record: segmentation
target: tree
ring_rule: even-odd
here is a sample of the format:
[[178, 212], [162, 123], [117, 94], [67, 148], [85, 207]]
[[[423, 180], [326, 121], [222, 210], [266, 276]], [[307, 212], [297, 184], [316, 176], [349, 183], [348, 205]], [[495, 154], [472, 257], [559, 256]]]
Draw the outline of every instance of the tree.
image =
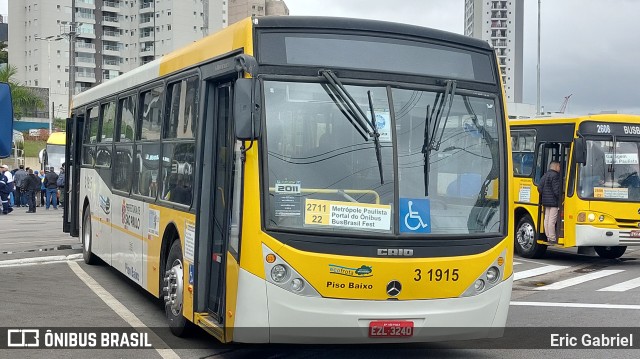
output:
[[22, 85], [13, 78], [18, 72], [17, 67], [8, 64], [0, 69], [0, 82], [4, 82], [9, 84], [11, 92], [14, 111], [14, 116], [19, 119], [22, 115], [22, 114], [30, 110], [43, 108], [44, 104], [41, 98], [28, 88]]
[[0, 41], [0, 64], [4, 64], [8, 63], [8, 54], [6, 50], [5, 50], [7, 46], [6, 42]]

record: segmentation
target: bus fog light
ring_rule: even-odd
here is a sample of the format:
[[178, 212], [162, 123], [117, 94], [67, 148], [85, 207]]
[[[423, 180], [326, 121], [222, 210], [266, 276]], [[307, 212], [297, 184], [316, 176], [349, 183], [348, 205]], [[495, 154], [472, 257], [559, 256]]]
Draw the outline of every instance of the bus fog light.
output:
[[579, 212], [577, 217], [577, 221], [580, 222], [585, 222], [586, 220], [586, 213], [582, 212]]
[[288, 275], [288, 271], [286, 267], [280, 264], [279, 264], [275, 266], [274, 266], [271, 271], [271, 277], [273, 281], [277, 283], [281, 283], [285, 281], [287, 279]]
[[486, 275], [486, 277], [489, 283], [495, 283], [498, 281], [500, 273], [499, 269], [496, 267], [491, 267], [487, 270]]
[[599, 217], [599, 221], [602, 222], [604, 221], [605, 217], [604, 215], [600, 215]]
[[588, 215], [588, 219], [591, 223], [592, 222], [595, 220], [595, 214], [591, 213]]
[[304, 287], [304, 282], [299, 278], [294, 278], [291, 282], [291, 288], [295, 291], [301, 291]]
[[475, 280], [474, 287], [477, 292], [481, 292], [484, 288], [485, 286], [485, 282], [481, 279]]

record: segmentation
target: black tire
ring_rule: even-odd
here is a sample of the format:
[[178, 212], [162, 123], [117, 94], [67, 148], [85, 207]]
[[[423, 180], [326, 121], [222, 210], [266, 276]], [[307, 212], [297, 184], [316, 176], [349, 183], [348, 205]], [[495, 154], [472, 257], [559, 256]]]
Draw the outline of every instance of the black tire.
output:
[[540, 258], [544, 256], [547, 246], [542, 244], [537, 244], [537, 232], [530, 216], [526, 215], [519, 220], [515, 229], [514, 242], [515, 250], [521, 257], [528, 258]]
[[90, 209], [87, 207], [84, 213], [83, 218], [82, 235], [83, 255], [83, 259], [86, 264], [92, 265], [97, 263], [97, 257], [91, 252], [92, 234], [91, 220]]
[[[164, 265], [165, 270], [162, 291], [162, 296], [166, 315], [171, 332], [178, 337], [183, 337], [188, 335], [192, 327], [190, 322], [183, 316], [183, 294], [184, 290], [183, 275], [184, 274], [183, 261], [184, 261], [181, 250], [180, 240], [176, 239], [172, 244], [166, 261]], [[171, 288], [172, 284], [176, 284], [178, 288]], [[171, 279], [171, 275], [175, 275], [175, 278]], [[172, 300], [177, 301], [173, 303], [169, 302]], [[176, 302], [180, 302], [179, 306]]]
[[610, 259], [616, 259], [622, 256], [625, 252], [627, 247], [625, 246], [596, 246], [594, 248], [596, 252], [601, 258]]

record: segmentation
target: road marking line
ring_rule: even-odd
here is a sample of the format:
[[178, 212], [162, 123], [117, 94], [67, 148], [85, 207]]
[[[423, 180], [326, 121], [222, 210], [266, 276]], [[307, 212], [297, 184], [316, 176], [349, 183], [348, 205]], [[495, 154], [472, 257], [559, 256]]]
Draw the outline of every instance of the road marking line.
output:
[[547, 265], [547, 266], [536, 268], [515, 273], [514, 277], [514, 281], [516, 281], [528, 278], [545, 274], [561, 270], [568, 268], [567, 266]]
[[21, 266], [41, 264], [60, 263], [82, 259], [82, 254], [74, 254], [66, 256], [61, 255], [55, 256], [33, 257], [0, 261], [0, 268]]
[[587, 303], [573, 303], [551, 302], [525, 302], [514, 301], [510, 302], [510, 306], [528, 306], [551, 307], [576, 308], [610, 309], [625, 309], [640, 310], [640, 305], [607, 304]]
[[51, 240], [46, 240], [26, 241], [20, 242], [4, 243], [0, 243], [0, 244], [5, 245], [30, 244], [38, 243], [61, 242], [73, 242], [73, 244], [79, 243], [78, 242], [78, 241], [71, 239], [53, 239]]
[[604, 288], [597, 290], [600, 291], [622, 292], [632, 289], [639, 287], [640, 287], [640, 277], [636, 278], [620, 283]]
[[520, 265], [523, 263], [519, 262], [513, 262], [514, 267], [516, 265]]
[[618, 273], [625, 271], [623, 270], [601, 270], [576, 277], [557, 282], [552, 284], [536, 288], [536, 290], [556, 290], [565, 288], [579, 284], [589, 281], [601, 278], [612, 275]]
[[[87, 273], [75, 262], [68, 262], [69, 266], [80, 279], [101, 299], [117, 314], [132, 327], [140, 332], [140, 328], [147, 328], [147, 326], [120, 302], [114, 297]], [[166, 349], [154, 348], [162, 358], [166, 359], [181, 358], [171, 349]], [[168, 346], [165, 342], [152, 331], [149, 331], [149, 336], [162, 344], [162, 346]]]

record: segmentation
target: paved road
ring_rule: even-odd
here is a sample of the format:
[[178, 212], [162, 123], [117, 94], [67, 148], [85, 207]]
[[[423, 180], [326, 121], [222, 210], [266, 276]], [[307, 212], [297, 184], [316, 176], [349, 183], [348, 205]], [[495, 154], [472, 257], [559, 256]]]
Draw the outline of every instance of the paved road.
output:
[[[198, 330], [192, 338], [177, 339], [166, 330], [162, 305], [150, 295], [133, 284], [117, 271], [105, 266], [88, 266], [79, 260], [80, 251], [76, 238], [68, 237], [60, 231], [60, 211], [42, 211], [29, 215], [18, 209], [12, 215], [0, 217], [0, 225], [3, 234], [0, 238], [0, 272], [2, 283], [0, 314], [6, 327], [107, 327], [130, 328], [132, 324], [153, 328], [152, 341], [156, 347], [164, 341], [176, 350], [139, 349], [135, 350], [0, 350], [0, 358], [28, 357], [33, 358], [172, 358], [262, 358], [343, 358], [399, 357], [418, 358], [430, 357], [453, 358], [571, 358], [576, 356], [598, 358], [636, 358], [638, 353], [632, 350], [579, 350], [451, 349], [442, 344], [418, 344], [394, 346], [284, 346], [220, 345], [211, 337]], [[550, 327], [577, 327], [579, 331], [589, 327], [610, 326], [637, 327], [640, 317], [640, 251], [632, 249], [620, 260], [602, 260], [597, 257], [577, 255], [573, 250], [553, 250], [542, 260], [515, 259], [516, 278], [508, 322], [509, 327], [530, 327], [531, 336]], [[528, 331], [519, 331], [516, 339], [527, 340]]]

